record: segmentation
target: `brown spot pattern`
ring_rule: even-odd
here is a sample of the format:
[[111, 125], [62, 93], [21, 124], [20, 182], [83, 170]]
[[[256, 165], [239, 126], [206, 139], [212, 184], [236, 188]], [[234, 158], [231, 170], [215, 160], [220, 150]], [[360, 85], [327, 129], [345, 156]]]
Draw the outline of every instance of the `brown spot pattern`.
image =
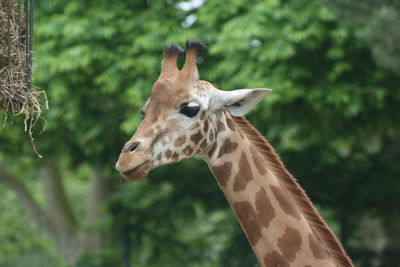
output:
[[207, 133], [209, 125], [208, 120], [205, 120], [204, 122], [203, 129], [205, 133]]
[[200, 130], [196, 133], [194, 134], [190, 137], [190, 140], [196, 144], [198, 144], [202, 137], [202, 134]]
[[172, 160], [174, 161], [178, 161], [179, 155], [178, 153], [174, 152], [172, 156]]
[[161, 160], [161, 155], [162, 157], [161, 152], [159, 155], [158, 153], [157, 160]]
[[200, 114], [200, 118], [201, 120], [204, 119], [205, 115], [205, 111], [204, 111]]
[[267, 194], [265, 188], [261, 188], [260, 191], [257, 192], [255, 200], [256, 210], [261, 222], [263, 227], [268, 228], [269, 224], [273, 220], [275, 216], [275, 212], [271, 203], [267, 196]]
[[312, 252], [315, 258], [320, 259], [324, 259], [328, 258], [328, 255], [321, 243], [321, 242], [315, 235], [310, 233], [309, 236], [309, 245]]
[[156, 143], [161, 142], [164, 146], [167, 142], [166, 138], [163, 137], [165, 132], [163, 131], [159, 131], [153, 138], [152, 142], [151, 143], [150, 147], [154, 145]]
[[237, 174], [235, 177], [233, 188], [234, 191], [240, 191], [245, 190], [246, 187], [248, 182], [250, 182], [253, 178], [253, 174], [249, 163], [245, 153], [243, 151], [242, 153], [239, 162], [239, 169]]
[[232, 164], [233, 163], [229, 162], [224, 163], [224, 164], [212, 167], [212, 170], [214, 174], [220, 185], [224, 187], [226, 186], [231, 175], [232, 169]]
[[266, 254], [263, 259], [266, 266], [277, 267], [288, 267], [290, 266], [288, 262], [277, 250], [273, 250], [272, 252]]
[[179, 137], [178, 137], [174, 143], [174, 146], [179, 147], [183, 145], [186, 141], [186, 137], [187, 136], [183, 135]]
[[232, 131], [236, 131], [236, 129], [234, 121], [232, 119], [228, 118], [227, 120], [227, 124], [230, 130]]
[[168, 159], [171, 157], [172, 153], [173, 152], [169, 149], [165, 151], [165, 154]]
[[267, 228], [275, 216], [275, 212], [273, 208], [271, 203], [267, 197], [266, 191], [263, 187], [259, 192], [257, 192], [255, 201], [256, 203], [256, 210], [253, 209], [250, 203], [246, 201], [238, 202], [234, 203], [234, 209], [238, 218], [242, 225], [250, 242], [254, 246], [258, 242], [262, 235], [262, 227]]
[[250, 151], [252, 155], [254, 164], [256, 167], [260, 175], [263, 175], [267, 173], [267, 169], [262, 161], [260, 160], [259, 155], [256, 150], [252, 145], [250, 148]]
[[230, 138], [226, 138], [223, 145], [221, 147], [219, 151], [218, 158], [222, 157], [224, 154], [232, 153], [233, 152], [237, 149], [238, 145], [239, 144], [231, 142]]
[[217, 143], [215, 142], [211, 148], [208, 153], [208, 156], [211, 158], [213, 155], [217, 147]]
[[183, 153], [188, 156], [190, 156], [193, 152], [193, 148], [189, 145], [188, 145], [183, 149]]
[[209, 134], [209, 138], [211, 142], [212, 141], [214, 140], [214, 132], [211, 130]]
[[283, 235], [283, 236], [278, 239], [278, 246], [282, 254], [289, 262], [293, 262], [295, 258], [296, 253], [300, 250], [302, 241], [301, 238], [299, 231], [293, 228], [289, 227], [287, 227]]
[[261, 237], [261, 229], [258, 225], [256, 219], [256, 213], [249, 202], [245, 201], [241, 201], [243, 202], [238, 202], [234, 203], [234, 209], [238, 218], [242, 225], [250, 242], [253, 246], [258, 242]]
[[225, 130], [225, 126], [223, 122], [219, 121], [218, 120], [217, 127], [217, 132], [221, 132]]
[[299, 211], [296, 208], [295, 204], [289, 194], [279, 187], [274, 185], [271, 185], [270, 187], [275, 197], [283, 211], [289, 215], [299, 220], [301, 219], [301, 215]]
[[192, 130], [193, 130], [199, 127], [200, 125], [200, 123], [198, 122], [189, 129]]
[[203, 149], [205, 149], [207, 146], [207, 139], [204, 139], [202, 143], [200, 144], [200, 148]]

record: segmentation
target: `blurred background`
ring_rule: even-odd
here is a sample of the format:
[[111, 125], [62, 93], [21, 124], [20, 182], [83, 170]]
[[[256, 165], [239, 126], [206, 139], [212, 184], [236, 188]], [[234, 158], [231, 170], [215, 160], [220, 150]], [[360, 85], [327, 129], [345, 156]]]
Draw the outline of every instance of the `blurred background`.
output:
[[138, 182], [125, 181], [113, 168], [122, 147], [134, 132], [141, 119], [139, 112], [159, 74], [163, 46], [175, 42], [184, 45], [187, 39], [205, 41], [210, 48], [199, 60], [200, 77], [225, 90], [261, 87], [274, 88], [273, 94], [260, 104], [247, 117], [266, 137], [278, 151], [289, 170], [299, 181], [340, 239], [357, 266], [400, 266], [400, 26], [400, 4], [397, 0], [337, 1], [311, 0], [243, 0], [143, 1], [113, 0], [71, 1], [37, 1], [35, 8], [34, 64], [34, 84], [46, 92], [50, 107], [34, 128], [35, 144], [43, 159], [34, 154], [28, 135], [23, 128], [23, 116], [9, 117], [0, 132], [0, 266], [26, 267], [49, 266], [61, 267], [140, 266], [258, 266], [250, 247], [215, 180], [205, 164], [197, 158], [158, 168], [150, 173], [148, 179]]

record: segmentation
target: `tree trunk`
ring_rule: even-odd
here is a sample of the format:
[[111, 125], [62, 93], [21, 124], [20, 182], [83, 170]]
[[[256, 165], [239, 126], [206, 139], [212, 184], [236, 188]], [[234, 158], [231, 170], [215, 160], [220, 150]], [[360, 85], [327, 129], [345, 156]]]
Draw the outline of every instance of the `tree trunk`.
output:
[[84, 246], [85, 250], [92, 252], [97, 252], [104, 247], [107, 236], [104, 229], [100, 229], [96, 224], [98, 224], [100, 219], [104, 219], [107, 213], [105, 204], [107, 200], [114, 191], [114, 185], [113, 187], [114, 180], [109, 178], [105, 177], [100, 169], [94, 166], [91, 179], [91, 187], [90, 192], [86, 201], [85, 216], [83, 224], [84, 232]]
[[381, 262], [380, 256], [387, 243], [387, 239], [381, 219], [377, 217], [364, 216], [360, 221], [359, 226], [359, 232], [361, 239], [361, 247], [366, 250], [363, 254], [367, 261], [363, 264], [369, 264], [369, 266], [380, 266]]
[[21, 203], [25, 208], [30, 215], [41, 227], [50, 232], [53, 231], [54, 227], [50, 219], [41, 207], [35, 201], [32, 196], [23, 184], [13, 176], [6, 172], [4, 166], [0, 166], [0, 182], [7, 186], [14, 191]]
[[95, 225], [108, 213], [105, 206], [106, 201], [114, 190], [113, 184], [113, 180], [105, 177], [99, 169], [94, 167], [91, 179], [91, 188], [86, 201], [86, 207], [84, 217], [80, 225], [74, 215], [71, 205], [67, 197], [57, 162], [54, 160], [48, 160], [40, 170], [40, 180], [42, 184], [45, 201], [45, 209], [41, 208], [26, 188], [17, 178], [6, 172], [4, 166], [0, 166], [0, 181], [14, 191], [19, 199], [33, 219], [53, 237], [60, 251], [66, 260], [70, 263], [74, 262], [83, 252], [97, 252], [105, 247], [107, 238], [106, 231]]
[[77, 243], [77, 237], [78, 225], [67, 198], [59, 169], [58, 164], [55, 160], [48, 160], [40, 170], [40, 177], [46, 202], [46, 212], [53, 223], [54, 228], [51, 234], [53, 235], [60, 250], [65, 258], [69, 261], [73, 261], [81, 251], [78, 241]]
[[123, 244], [123, 252], [122, 259], [123, 263], [122, 266], [125, 267], [130, 267], [131, 265], [131, 239], [130, 234], [132, 230], [131, 226], [129, 225], [127, 225], [123, 228], [122, 233], [121, 240]]
[[383, 252], [382, 258], [382, 262], [381, 266], [400, 266], [400, 217], [399, 213], [394, 213], [390, 215], [383, 219], [384, 221], [383, 226], [384, 224], [387, 242]]

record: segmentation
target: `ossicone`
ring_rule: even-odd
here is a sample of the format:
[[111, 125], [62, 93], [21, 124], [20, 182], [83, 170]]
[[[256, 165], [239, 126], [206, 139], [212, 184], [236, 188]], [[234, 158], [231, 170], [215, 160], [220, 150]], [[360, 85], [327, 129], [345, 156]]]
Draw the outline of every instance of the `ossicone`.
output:
[[200, 41], [192, 41], [188, 40], [186, 43], [186, 56], [184, 65], [179, 74], [179, 80], [183, 83], [190, 84], [197, 83], [199, 79], [199, 75], [196, 63], [196, 59], [198, 54], [203, 51], [207, 49], [206, 45]]
[[206, 44], [200, 41], [193, 41], [187, 40], [186, 43], [186, 51], [193, 49], [196, 50], [197, 53], [200, 53], [207, 50], [208, 48]]
[[185, 52], [183, 48], [177, 44], [175, 43], [173, 43], [173, 44], [165, 46], [163, 52], [164, 50], [164, 54], [170, 55], [174, 55], [174, 54], [178, 55], [182, 55]]
[[165, 46], [163, 52], [163, 57], [160, 76], [159, 75], [159, 80], [163, 79], [167, 79], [170, 77], [179, 73], [179, 70], [177, 66], [177, 60], [181, 54], [185, 53], [184, 52], [184, 51], [179, 45], [174, 43], [168, 46]]

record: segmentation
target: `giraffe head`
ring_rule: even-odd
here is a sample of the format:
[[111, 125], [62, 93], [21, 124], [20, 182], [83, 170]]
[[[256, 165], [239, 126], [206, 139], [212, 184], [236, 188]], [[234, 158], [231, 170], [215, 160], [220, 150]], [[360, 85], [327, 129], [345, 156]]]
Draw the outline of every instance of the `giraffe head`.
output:
[[[198, 154], [204, 154], [217, 142], [218, 128], [218, 121], [228, 112], [234, 116], [242, 116], [264, 97], [270, 93], [271, 89], [243, 89], [232, 91], [224, 91], [217, 89], [208, 82], [199, 80], [199, 75], [196, 63], [197, 54], [207, 48], [203, 43], [187, 41], [185, 51], [176, 44], [165, 47], [161, 70], [161, 74], [153, 86], [151, 96], [141, 110], [144, 118], [132, 138], [124, 145], [115, 168], [128, 179], [137, 180], [144, 178], [150, 170], [158, 166], [180, 161]], [[177, 66], [177, 59], [183, 52], [187, 53], [184, 65], [180, 71]]]

